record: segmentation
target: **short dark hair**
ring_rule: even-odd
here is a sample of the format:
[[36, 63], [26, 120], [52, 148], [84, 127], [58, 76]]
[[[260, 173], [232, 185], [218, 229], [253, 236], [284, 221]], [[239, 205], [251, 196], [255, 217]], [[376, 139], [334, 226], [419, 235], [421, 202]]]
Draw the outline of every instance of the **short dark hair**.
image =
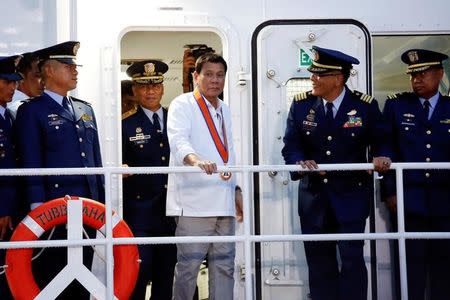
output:
[[37, 61], [39, 60], [38, 56], [33, 53], [24, 53], [23, 55], [22, 53], [22, 58], [19, 62], [17, 66], [17, 71], [24, 75], [32, 69], [32, 64]]
[[227, 70], [227, 64], [223, 57], [217, 54], [210, 52], [209, 52], [202, 55], [196, 60], [195, 67], [195, 72], [200, 73], [205, 63], [221, 63], [224, 67], [225, 73]]
[[132, 86], [133, 82], [130, 80], [122, 80], [121, 83], [121, 93], [122, 97], [124, 95], [133, 96]]

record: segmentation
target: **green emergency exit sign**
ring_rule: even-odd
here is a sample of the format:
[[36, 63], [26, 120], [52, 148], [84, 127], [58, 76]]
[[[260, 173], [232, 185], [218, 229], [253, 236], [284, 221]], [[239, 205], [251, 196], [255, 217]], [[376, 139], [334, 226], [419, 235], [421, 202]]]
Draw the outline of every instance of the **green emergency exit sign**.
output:
[[299, 52], [299, 66], [300, 68], [304, 68], [308, 67], [312, 64], [312, 60], [311, 59], [306, 52], [302, 49], [300, 49]]

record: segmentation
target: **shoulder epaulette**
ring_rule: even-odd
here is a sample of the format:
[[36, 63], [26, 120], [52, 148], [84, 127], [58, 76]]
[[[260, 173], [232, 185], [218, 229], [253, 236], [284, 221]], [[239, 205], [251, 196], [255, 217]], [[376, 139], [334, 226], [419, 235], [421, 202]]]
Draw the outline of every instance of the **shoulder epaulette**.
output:
[[91, 106], [91, 103], [88, 102], [74, 97], [69, 97], [73, 100], [71, 101], [75, 101], [83, 103], [89, 106]]
[[130, 110], [122, 114], [122, 120], [123, 120], [133, 115], [137, 112], [137, 108], [135, 107]]
[[295, 95], [294, 96], [293, 100], [295, 101], [299, 101], [307, 99], [310, 94], [311, 96], [311, 91], [307, 91], [309, 92], [302, 92]]
[[395, 94], [391, 94], [387, 96], [387, 99], [397, 99], [399, 94], [397, 93]]
[[354, 90], [353, 93], [356, 96], [360, 98], [363, 102], [370, 103], [372, 102], [373, 98], [372, 96], [362, 93], [358, 91]]

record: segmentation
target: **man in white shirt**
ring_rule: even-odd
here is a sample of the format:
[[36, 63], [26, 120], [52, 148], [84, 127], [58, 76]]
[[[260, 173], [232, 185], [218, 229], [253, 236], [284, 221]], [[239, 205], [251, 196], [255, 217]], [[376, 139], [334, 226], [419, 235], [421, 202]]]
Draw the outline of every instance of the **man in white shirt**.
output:
[[[230, 112], [228, 106], [218, 98], [224, 87], [227, 64], [221, 56], [213, 53], [206, 53], [198, 58], [195, 65], [194, 80], [196, 88], [193, 92], [183, 94], [174, 99], [169, 108], [167, 127], [168, 137], [171, 151], [170, 166], [199, 166], [205, 173], [185, 173], [169, 174], [166, 212], [168, 216], [177, 216], [176, 236], [211, 236], [234, 235], [235, 229], [235, 183], [234, 176], [228, 172], [217, 173], [217, 166], [235, 165], [235, 157], [232, 139]], [[206, 255], [208, 255], [209, 269], [209, 299], [233, 299], [234, 274], [235, 243], [207, 243], [185, 244], [177, 244], [177, 263], [175, 269], [173, 292], [173, 299], [192, 299], [195, 291], [196, 281], [199, 268]]]
[[22, 58], [19, 63], [17, 67], [19, 72], [22, 74], [23, 78], [18, 84], [17, 88], [15, 91], [12, 101], [8, 104], [8, 108], [15, 114], [18, 108], [23, 102], [23, 100], [34, 98], [39, 96], [43, 93], [44, 89], [44, 83], [42, 79], [41, 73], [38, 67], [39, 59], [38, 55], [39, 51], [35, 52], [31, 52], [22, 54]]

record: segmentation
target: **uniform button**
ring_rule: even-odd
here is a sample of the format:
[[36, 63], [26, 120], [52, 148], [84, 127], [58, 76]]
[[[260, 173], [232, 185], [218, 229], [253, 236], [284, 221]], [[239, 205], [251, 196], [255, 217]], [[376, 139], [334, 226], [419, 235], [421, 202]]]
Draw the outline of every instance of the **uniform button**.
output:
[[138, 196], [135, 198], [140, 199], [141, 198], [140, 195], [136, 195]]
[[310, 135], [310, 131], [308, 131], [307, 130], [306, 135]]
[[81, 156], [84, 157], [87, 155], [83, 152], [81, 152]]
[[162, 143], [160, 143], [160, 147], [163, 147], [165, 145]]
[[59, 127], [60, 126], [55, 126], [55, 130], [56, 128], [58, 131]]
[[355, 135], [355, 133], [352, 133], [351, 136], [354, 137]]
[[79, 140], [80, 143], [84, 140], [80, 137]]
[[328, 136], [327, 139], [329, 141], [331, 141], [332, 140], [332, 136]]
[[326, 155], [329, 155], [327, 156], [331, 155], [331, 151], [327, 150], [329, 151], [326, 151]]
[[426, 147], [428, 149], [430, 149], [431, 148], [431, 144], [427, 144]]
[[0, 155], [3, 159], [5, 156], [5, 154], [3, 153]]
[[166, 185], [165, 183], [164, 188], [167, 189], [167, 184]]
[[362, 182], [360, 182], [359, 181], [358, 186], [362, 186]]
[[324, 179], [323, 180], [324, 183], [328, 183], [328, 179], [326, 178]]
[[405, 127], [405, 130], [408, 131], [409, 129], [409, 127]]
[[431, 130], [427, 130], [426, 133], [428, 135], [430, 135], [431, 134]]
[[2, 143], [0, 143], [0, 147], [3, 147], [5, 145]]
[[425, 177], [429, 178], [430, 176], [431, 175], [427, 172], [426, 174], [425, 172]]
[[431, 160], [431, 159], [427, 157], [426, 160], [426, 162], [430, 162]]
[[141, 148], [145, 147], [141, 144], [140, 147]]
[[59, 184], [55, 184], [54, 187], [57, 188], [59, 187]]
[[79, 129], [79, 125], [77, 123], [75, 127], [78, 129]]
[[165, 161], [166, 159], [165, 155], [164, 157], [163, 155], [161, 158], [162, 161]]

